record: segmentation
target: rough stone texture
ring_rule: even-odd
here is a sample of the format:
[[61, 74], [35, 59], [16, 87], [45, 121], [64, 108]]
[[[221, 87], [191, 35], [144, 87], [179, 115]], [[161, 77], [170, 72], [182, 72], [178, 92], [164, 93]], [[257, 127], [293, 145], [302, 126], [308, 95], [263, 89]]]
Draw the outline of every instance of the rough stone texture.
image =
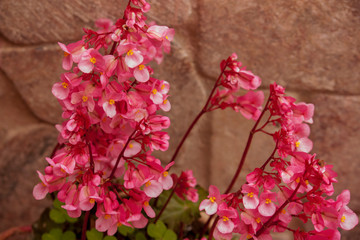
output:
[[[210, 174], [211, 184], [218, 186], [221, 191], [225, 191], [230, 183], [238, 167], [248, 139], [250, 131], [253, 127], [256, 121], [246, 119], [239, 113], [234, 112], [230, 109], [218, 110], [210, 114], [213, 116], [211, 124], [213, 129], [211, 143], [211, 161]], [[245, 177], [257, 167], [261, 166], [271, 154], [275, 146], [275, 144], [271, 137], [262, 133], [255, 133], [248, 154], [241, 172], [232, 190], [235, 191], [246, 181]], [[289, 92], [288, 94], [300, 100], [304, 100], [304, 97], [293, 92]], [[260, 124], [266, 119], [267, 115], [264, 115], [263, 119]], [[264, 99], [267, 99], [268, 94], [267, 92]]]
[[[168, 151], [164, 153], [156, 153], [157, 156], [165, 162], [169, 162], [177, 146], [186, 130], [190, 125], [192, 121], [200, 111], [206, 101], [206, 91], [201, 80], [195, 71], [191, 58], [187, 52], [175, 43], [169, 56], [165, 56], [164, 63], [154, 66], [154, 77], [165, 80], [171, 83], [170, 96], [170, 101], [173, 109], [166, 115], [170, 117], [171, 125], [169, 129], [170, 141], [170, 146]], [[205, 159], [208, 153], [207, 149], [209, 137], [210, 124], [207, 119], [201, 119], [199, 125], [193, 131], [181, 150], [176, 160], [176, 166], [173, 168], [178, 172], [185, 169], [193, 169], [195, 175], [203, 185], [208, 184], [208, 164], [198, 159]], [[197, 94], [192, 94], [194, 90]]]
[[[221, 191], [225, 191], [232, 179], [234, 174], [236, 171], [246, 144], [249, 134], [249, 133], [255, 122], [251, 120], [247, 120], [240, 114], [228, 109], [223, 111], [219, 110], [212, 113], [213, 117], [212, 126], [213, 132], [211, 141], [212, 145], [211, 150], [211, 167], [210, 169], [211, 183], [219, 187]], [[259, 133], [254, 136], [250, 150], [239, 177], [233, 189], [235, 192], [245, 181], [246, 183], [245, 176], [255, 168], [261, 166], [272, 152], [275, 145], [270, 137], [264, 136], [264, 134]]]
[[[203, 105], [214, 81], [219, 73], [219, 62], [233, 52], [237, 52], [241, 61], [251, 70], [262, 77], [265, 86], [274, 80], [292, 90], [291, 94], [303, 101], [316, 103], [315, 123], [312, 127], [312, 138], [319, 157], [334, 165], [335, 170], [339, 172], [339, 183], [335, 186], [338, 192], [347, 187], [353, 192], [350, 205], [355, 211], [360, 212], [360, 196], [356, 187], [359, 183], [359, 147], [360, 125], [358, 120], [360, 116], [360, 56], [359, 3], [355, 0], [334, 1], [286, 0], [267, 1], [257, 0], [228, 1], [206, 0], [193, 1], [189, 0], [168, 1], [164, 0], [148, 0], [153, 5], [148, 15], [150, 20], [175, 28], [176, 34], [172, 51], [160, 66], [154, 66], [155, 77], [169, 81], [172, 85], [170, 92], [171, 96], [172, 110], [169, 114], [172, 124], [169, 132], [171, 137], [169, 153], [157, 153], [158, 157], [167, 163], [186, 129]], [[0, 195], [0, 205], [3, 209], [0, 215], [1, 230], [14, 225], [28, 224], [37, 217], [40, 210], [47, 203], [33, 200], [31, 192], [33, 185], [37, 182], [36, 169], [42, 168], [45, 162], [43, 157], [49, 154], [55, 142], [56, 132], [54, 128], [39, 122], [56, 123], [61, 122], [59, 105], [51, 93], [51, 87], [63, 71], [61, 67], [62, 53], [56, 43], [80, 40], [82, 27], [93, 27], [97, 17], [108, 17], [114, 20], [121, 16], [127, 0], [50, 1], [0, 0], [0, 100], [2, 104], [0, 111], [0, 183], [3, 189]], [[215, 184], [224, 190], [235, 171], [253, 121], [245, 120], [241, 115], [228, 110], [220, 110], [202, 117], [186, 142], [178, 157], [175, 171], [191, 168], [202, 185]], [[243, 183], [245, 175], [266, 158], [272, 150], [272, 140], [260, 133], [255, 138], [242, 174], [237, 183]], [[358, 229], [344, 233], [344, 239], [359, 239]], [[293, 237], [281, 235], [276, 239], [288, 239]]]
[[293, 89], [318, 90], [360, 94], [359, 70], [360, 64], [359, 42], [360, 32], [358, 26], [360, 22], [359, 14], [359, 4], [355, 1], [324, 1], [320, 0], [312, 1], [294, 0], [290, 1], [286, 0], [267, 1], [259, 0], [245, 0], [240, 2], [236, 0], [223, 1], [211, 0], [201, 0], [199, 5], [200, 22], [199, 37], [200, 47], [197, 60], [201, 65], [203, 71], [215, 78], [218, 74], [218, 64], [220, 60], [225, 58], [235, 51], [246, 66], [264, 79], [266, 85], [271, 82], [276, 81]]
[[19, 1], [5, 0], [0, 1], [0, 31], [6, 38], [15, 43], [20, 44], [32, 44], [48, 42], [66, 41], [80, 39], [83, 33], [81, 28], [88, 27], [93, 27], [95, 21], [99, 18], [108, 18], [115, 19], [121, 16], [126, 5], [127, 1], [123, 0], [101, 0], [75, 1], [71, 0], [59, 1], [51, 1], [43, 0], [33, 1], [21, 0]]
[[[116, 19], [121, 17], [127, 3], [127, 0], [87, 0], [75, 1], [71, 0], [59, 1], [51, 1], [43, 0], [33, 1], [21, 0], [19, 1], [5, 0], [0, 1], [0, 31], [6, 38], [15, 43], [20, 44], [34, 44], [51, 42], [76, 40], [81, 38], [83, 28], [93, 28], [96, 20], [100, 18], [109, 18], [115, 21]], [[192, 12], [192, 1], [188, 0], [182, 0], [180, 1], [174, 1], [164, 5], [162, 1], [148, 1], [152, 4], [151, 13], [149, 13], [150, 18], [164, 25], [177, 26], [184, 24]]]
[[335, 185], [336, 194], [338, 194], [344, 189], [349, 189], [351, 192], [351, 201], [349, 205], [352, 209], [360, 210], [360, 194], [359, 190], [360, 182], [359, 174], [360, 170], [359, 160], [360, 150], [359, 146], [360, 142], [359, 134], [360, 130], [360, 96], [338, 96], [322, 94], [314, 95], [312, 102], [316, 105], [316, 113], [314, 119], [314, 123], [312, 127], [312, 138], [314, 141], [314, 152], [318, 153], [318, 157], [329, 163], [334, 165], [334, 169], [338, 174], [337, 178], [339, 182]]
[[38, 121], [36, 119], [23, 101], [20, 95], [16, 92], [15, 88], [10, 80], [0, 71], [0, 102], [2, 103], [2, 107], [0, 109], [0, 123], [1, 121], [0, 130], [0, 145], [1, 147], [9, 136], [18, 128], [25, 125], [30, 124]]
[[52, 123], [57, 123], [61, 121], [61, 107], [51, 92], [52, 85], [59, 80], [60, 75], [63, 71], [61, 66], [62, 60], [62, 52], [55, 43], [54, 45], [42, 45], [34, 47], [11, 47], [0, 49], [0, 67], [13, 82], [23, 98], [36, 116], [44, 121]]
[[27, 125], [21, 128], [17, 129], [17, 134], [15, 134], [3, 144], [0, 149], [0, 183], [1, 187], [0, 202], [2, 209], [0, 213], [0, 232], [10, 227], [20, 225], [29, 225], [39, 217], [45, 206], [49, 205], [49, 201], [36, 201], [32, 196], [32, 190], [35, 184], [39, 182], [36, 170], [45, 167], [46, 163], [43, 158], [49, 155], [56, 143], [56, 138], [57, 134], [53, 127], [42, 124], [35, 124], [31, 125]]

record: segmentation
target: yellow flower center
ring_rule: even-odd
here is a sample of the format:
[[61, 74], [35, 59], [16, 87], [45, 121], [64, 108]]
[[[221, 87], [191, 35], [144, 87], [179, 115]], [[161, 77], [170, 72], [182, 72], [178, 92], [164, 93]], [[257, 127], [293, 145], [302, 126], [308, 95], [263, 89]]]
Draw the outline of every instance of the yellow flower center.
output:
[[162, 91], [165, 87], [165, 85], [163, 83], [161, 86]]
[[96, 63], [96, 59], [97, 58], [93, 57], [91, 59], [90, 57], [90, 62], [94, 64]]
[[258, 217], [256, 220], [257, 223], [260, 223], [261, 221], [260, 217], [259, 219]]
[[295, 144], [296, 148], [299, 148], [300, 144], [300, 142], [298, 140]]
[[246, 238], [249, 239], [253, 238], [252, 237], [249, 233]]
[[267, 198], [265, 202], [266, 204], [270, 204], [271, 203], [271, 199]]
[[83, 96], [82, 98], [83, 102], [85, 102], [89, 99], [88, 98], [87, 96]]
[[163, 104], [166, 104], [168, 101], [166, 98], [163, 102]]
[[343, 216], [342, 215], [341, 222], [345, 222], [346, 218], [347, 217]]
[[95, 199], [90, 198], [89, 201], [92, 205], [95, 201]]
[[166, 36], [165, 37], [168, 41], [168, 36]]
[[146, 67], [145, 66], [141, 64], [142, 65], [139, 65], [138, 69], [141, 70], [142, 70]]
[[230, 219], [226, 216], [224, 216], [222, 217], [224, 222], [228, 221]]
[[154, 95], [157, 94], [157, 90], [155, 89], [153, 89], [152, 92]]
[[299, 177], [295, 180], [297, 184], [298, 183], [300, 182], [300, 178]]
[[309, 183], [309, 181], [307, 180], [305, 180], [305, 184], [308, 185]]
[[164, 178], [165, 177], [168, 176], [168, 172], [166, 171], [164, 172], [163, 173]]
[[62, 84], [63, 88], [66, 88], [64, 89], [68, 88], [68, 84], [64, 82]]
[[112, 99], [110, 99], [109, 102], [110, 105], [112, 105], [116, 102]]
[[144, 206], [149, 206], [149, 202], [147, 201], [145, 201], [144, 204]]
[[151, 183], [149, 180], [148, 182], [146, 182], [145, 186], [148, 187], [152, 184]]
[[133, 55], [134, 53], [132, 49], [128, 51], [127, 54], [129, 56]]
[[209, 198], [212, 203], [213, 203], [217, 200], [216, 199], [215, 197], [211, 197]]
[[252, 192], [250, 192], [246, 195], [251, 198], [254, 196], [254, 193]]
[[133, 148], [133, 144], [130, 143], [129, 146], [130, 149]]
[[111, 216], [108, 214], [107, 213], [104, 217], [105, 219], [109, 219]]
[[284, 214], [286, 213], [286, 210], [284, 209], [282, 209], [281, 213]]
[[67, 57], [69, 54], [70, 53], [64, 52], [64, 57]]

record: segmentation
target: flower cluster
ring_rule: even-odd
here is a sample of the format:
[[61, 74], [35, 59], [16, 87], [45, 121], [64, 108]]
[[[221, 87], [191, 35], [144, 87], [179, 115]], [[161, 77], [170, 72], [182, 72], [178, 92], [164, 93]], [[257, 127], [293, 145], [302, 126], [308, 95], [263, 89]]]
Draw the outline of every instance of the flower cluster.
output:
[[[246, 176], [246, 182], [238, 191], [221, 195], [218, 189], [214, 186], [210, 186], [208, 198], [202, 201], [200, 205], [200, 210], [204, 210], [209, 215], [216, 214], [217, 218], [215, 222], [213, 232], [215, 239], [232, 239], [234, 233], [240, 234], [240, 239], [271, 239], [270, 232], [282, 232], [288, 230], [293, 232], [295, 239], [320, 239], [319, 236], [330, 236], [334, 239], [340, 239], [340, 234], [336, 228], [340, 227], [345, 230], [349, 230], [359, 223], [356, 215], [347, 205], [350, 199], [350, 192], [346, 189], [334, 200], [329, 198], [334, 192], [333, 185], [336, 175], [331, 166], [309, 153], [312, 148], [312, 143], [308, 138], [310, 131], [308, 123], [312, 123], [314, 108], [313, 104], [296, 103], [294, 98], [286, 96], [284, 88], [275, 83], [270, 86], [270, 95], [268, 101], [255, 126], [259, 123], [265, 112], [268, 112], [268, 117], [261, 127], [256, 128], [253, 132], [263, 132], [273, 137], [275, 144], [274, 151], [264, 164]], [[293, 218], [298, 218], [305, 222], [309, 220], [313, 223], [314, 231], [304, 232], [297, 229], [291, 229], [287, 227]], [[265, 127], [272, 124], [279, 126], [278, 130], [271, 132]]]
[[[262, 84], [260, 78], [244, 67], [235, 54], [220, 63], [221, 73], [214, 86], [206, 103], [181, 140], [170, 162], [165, 166], [152, 154], [155, 150], [166, 151], [169, 145], [169, 136], [164, 130], [170, 126], [169, 118], [158, 113], [170, 111], [171, 106], [168, 98], [170, 83], [154, 78], [150, 62], [154, 60], [158, 63], [162, 62], [163, 52], [169, 53], [174, 30], [165, 26], [146, 23], [145, 13], [151, 8], [145, 0], [129, 0], [123, 17], [115, 22], [103, 18], [95, 22], [99, 30], [84, 29], [85, 34], [81, 41], [68, 44], [58, 43], [64, 54], [62, 66], [67, 71], [61, 75], [61, 81], [53, 85], [52, 92], [63, 108], [63, 124], [55, 126], [59, 132], [58, 143], [51, 156], [46, 159], [48, 164], [43, 173], [38, 172], [41, 182], [34, 187], [33, 194], [36, 199], [43, 199], [49, 193], [55, 193], [70, 217], [77, 218], [85, 212], [81, 238], [85, 240], [90, 210], [94, 216], [96, 230], [112, 235], [118, 232], [118, 227], [122, 225], [133, 228], [143, 228], [148, 225], [148, 235], [154, 234], [159, 239], [173, 239], [175, 232], [167, 230], [165, 224], [158, 220], [175, 193], [175, 201], [186, 202], [185, 207], [173, 204], [178, 212], [190, 213], [192, 217], [183, 217], [179, 225], [181, 238], [203, 238], [212, 217], [203, 227], [203, 231], [196, 233], [190, 231], [199, 227], [186, 227], [194, 222], [202, 224], [194, 219], [202, 211], [211, 216], [216, 216], [209, 233], [208, 239], [232, 239], [234, 234], [239, 234], [241, 239], [271, 239], [271, 232], [291, 231], [296, 239], [340, 239], [338, 228], [349, 230], [359, 223], [355, 213], [347, 206], [350, 200], [350, 193], [347, 189], [334, 199], [329, 198], [334, 194], [333, 185], [336, 175], [331, 166], [309, 153], [312, 149], [312, 142], [309, 138], [314, 108], [313, 104], [297, 103], [295, 99], [285, 94], [285, 89], [275, 83], [270, 85], [270, 95], [263, 108], [264, 92], [255, 90]], [[192, 170], [183, 171], [180, 176], [168, 173], [181, 147], [196, 123], [204, 113], [227, 108], [239, 112], [246, 118], [255, 121], [237, 170], [225, 193], [221, 194], [216, 186], [210, 185], [208, 199], [200, 198]], [[235, 191], [231, 191], [241, 171], [255, 133], [263, 133], [272, 137], [275, 148], [264, 164], [247, 175], [245, 184]], [[293, 218], [313, 222], [314, 229], [308, 232], [288, 227]], [[157, 200], [150, 201], [160, 196], [164, 190], [171, 190], [160, 211]], [[199, 199], [195, 214], [192, 208]], [[148, 224], [149, 218], [155, 218], [152, 224]]]
[[[210, 111], [217, 109], [231, 108], [235, 111], [241, 113], [245, 118], [250, 119], [257, 120], [260, 115], [262, 106], [264, 99], [264, 95], [262, 91], [252, 92], [261, 85], [261, 79], [250, 71], [246, 70], [246, 67], [242, 66], [241, 62], [237, 61], [237, 56], [234, 52], [229, 58], [221, 62], [220, 67], [222, 72], [215, 86], [216, 90], [215, 94], [211, 98], [211, 106], [207, 109]], [[241, 90], [247, 91], [244, 95], [238, 96]]]
[[35, 186], [33, 193], [36, 199], [43, 199], [47, 193], [57, 192], [58, 199], [66, 204], [63, 206], [71, 217], [79, 217], [83, 211], [90, 211], [96, 205], [96, 230], [107, 231], [111, 235], [115, 233], [119, 224], [141, 228], [147, 224], [147, 218], [143, 216], [142, 209], [150, 217], [155, 217], [155, 213], [149, 204], [150, 199], [158, 197], [162, 191], [172, 188], [173, 180], [167, 171], [172, 163], [163, 168], [160, 161], [151, 155], [154, 150], [167, 151], [169, 136], [163, 129], [169, 128], [170, 122], [168, 117], [160, 115], [158, 110], [169, 111], [171, 107], [168, 97], [169, 83], [152, 77], [153, 69], [148, 65], [151, 60], [161, 62], [164, 52], [170, 52], [170, 42], [173, 38], [174, 30], [165, 26], [149, 25], [145, 23], [146, 18], [143, 13], [149, 10], [150, 5], [143, 0], [131, 0], [125, 10], [124, 17], [113, 24], [110, 20], [102, 19], [97, 21], [98, 31], [85, 29], [86, 34], [81, 41], [66, 45], [59, 42], [60, 47], [64, 51], [63, 68], [68, 71], [61, 76], [61, 82], [55, 83], [51, 91], [62, 106], [64, 122], [56, 126], [59, 132], [58, 147], [51, 157], [46, 159], [49, 164], [45, 169], [45, 174], [38, 172], [41, 182]]

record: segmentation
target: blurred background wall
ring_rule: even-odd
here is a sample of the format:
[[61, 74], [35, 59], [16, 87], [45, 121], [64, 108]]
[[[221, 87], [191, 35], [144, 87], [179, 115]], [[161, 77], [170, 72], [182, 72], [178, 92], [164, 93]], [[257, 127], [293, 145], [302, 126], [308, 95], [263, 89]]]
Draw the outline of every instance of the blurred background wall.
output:
[[[301, 101], [314, 103], [316, 108], [311, 137], [318, 157], [332, 164], [339, 175], [335, 193], [339, 193], [345, 188], [351, 189], [352, 198], [350, 208], [360, 213], [360, 61], [360, 2], [356, 0], [208, 0], [148, 0], [153, 5], [147, 16], [159, 24], [173, 27], [176, 33], [171, 54], [165, 57], [164, 62], [154, 69], [154, 77], [170, 81], [172, 110], [169, 114], [172, 124], [170, 131], [171, 145], [167, 154], [158, 154], [166, 163], [169, 159], [186, 128], [202, 107], [211, 88], [219, 73], [219, 62], [235, 51], [241, 61], [263, 80], [262, 89], [266, 91], [269, 84], [275, 81], [285, 86], [288, 92]], [[0, 187], [0, 231], [12, 226], [29, 224], [37, 218], [43, 207], [50, 204], [45, 200], [36, 202], [32, 196], [32, 188], [38, 181], [36, 170], [45, 167], [45, 156], [49, 156], [56, 143], [57, 133], [53, 125], [61, 122], [61, 108], [51, 93], [52, 84], [56, 82], [63, 71], [61, 65], [63, 54], [56, 42], [69, 43], [81, 39], [83, 27], [93, 27], [96, 19], [105, 17], [114, 20], [121, 17], [127, 0], [0, 0]], [[223, 191], [230, 180], [240, 158], [249, 131], [254, 123], [231, 111], [216, 111], [202, 118], [183, 148], [177, 161], [176, 171], [191, 167], [200, 184], [206, 186], [216, 183]], [[264, 161], [273, 148], [272, 140], [262, 134], [256, 137], [244, 170], [242, 177]], [[343, 239], [360, 239], [360, 231], [358, 227], [350, 232], [343, 233]], [[244, 183], [243, 177], [238, 183]]]

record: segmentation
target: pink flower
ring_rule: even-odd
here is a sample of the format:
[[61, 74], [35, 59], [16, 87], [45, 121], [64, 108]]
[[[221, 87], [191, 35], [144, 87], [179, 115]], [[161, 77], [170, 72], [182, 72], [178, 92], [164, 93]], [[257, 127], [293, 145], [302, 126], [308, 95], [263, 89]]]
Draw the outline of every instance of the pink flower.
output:
[[212, 215], [216, 213], [218, 208], [218, 204], [221, 203], [222, 198], [221, 197], [220, 193], [217, 187], [213, 185], [210, 185], [209, 188], [209, 192], [208, 199], [205, 199], [200, 203], [199, 208], [200, 211], [205, 210], [205, 211], [208, 215]]
[[258, 207], [258, 210], [261, 215], [266, 217], [271, 216], [275, 213], [276, 209], [276, 205], [274, 203], [277, 199], [277, 194], [269, 191], [265, 191], [267, 192], [263, 192], [260, 197], [260, 203]]
[[[138, 66], [142, 63], [144, 58], [143, 57], [140, 51], [139, 51], [134, 48], [135, 49], [129, 49], [126, 54], [125, 58], [125, 62], [128, 67], [130, 68], [134, 68]], [[143, 79], [144, 75], [144, 73], [138, 75], [141, 75], [140, 79]]]
[[245, 208], [248, 209], [256, 209], [259, 204], [258, 191], [259, 190], [255, 187], [250, 185], [244, 184], [241, 192], [245, 194], [243, 198], [243, 203]]
[[193, 202], [197, 202], [199, 197], [197, 191], [195, 188], [197, 182], [195, 176], [194, 178], [192, 170], [188, 170], [186, 171], [182, 171], [182, 172], [179, 178], [174, 174], [172, 176], [175, 180], [173, 181], [178, 183], [175, 189], [175, 193], [182, 199], [185, 199], [185, 197], [189, 200]]
[[248, 119], [250, 119], [257, 120], [262, 112], [260, 110], [264, 100], [264, 94], [262, 91], [252, 92], [254, 91], [249, 91], [243, 96], [241, 96], [237, 98], [236, 102], [236, 106], [234, 107], [235, 111], [240, 111], [243, 116]]
[[229, 207], [224, 203], [219, 206], [219, 209], [217, 213], [219, 217], [219, 221], [217, 223], [216, 227], [219, 232], [223, 234], [233, 233], [232, 232], [235, 226], [234, 221], [233, 223], [232, 219], [236, 219], [238, 217], [237, 213], [235, 209], [231, 207]]
[[67, 46], [65, 44], [58, 42], [58, 44], [64, 52], [64, 58], [62, 64], [62, 65], [65, 70], [69, 70], [72, 68], [73, 62], [73, 61], [78, 62], [82, 53], [85, 51], [85, 48], [83, 47], [84, 43], [81, 39], [80, 41], [73, 43], [72, 43]]
[[104, 70], [105, 66], [105, 62], [103, 57], [97, 50], [93, 49], [90, 49], [82, 53], [81, 58], [78, 64], [79, 69], [83, 72], [85, 73], [89, 73], [94, 70], [102, 72]]
[[150, 74], [147, 67], [145, 65], [141, 64], [142, 65], [138, 65], [134, 70], [134, 76], [137, 81], [142, 82], [147, 82], [149, 80], [150, 76]]

